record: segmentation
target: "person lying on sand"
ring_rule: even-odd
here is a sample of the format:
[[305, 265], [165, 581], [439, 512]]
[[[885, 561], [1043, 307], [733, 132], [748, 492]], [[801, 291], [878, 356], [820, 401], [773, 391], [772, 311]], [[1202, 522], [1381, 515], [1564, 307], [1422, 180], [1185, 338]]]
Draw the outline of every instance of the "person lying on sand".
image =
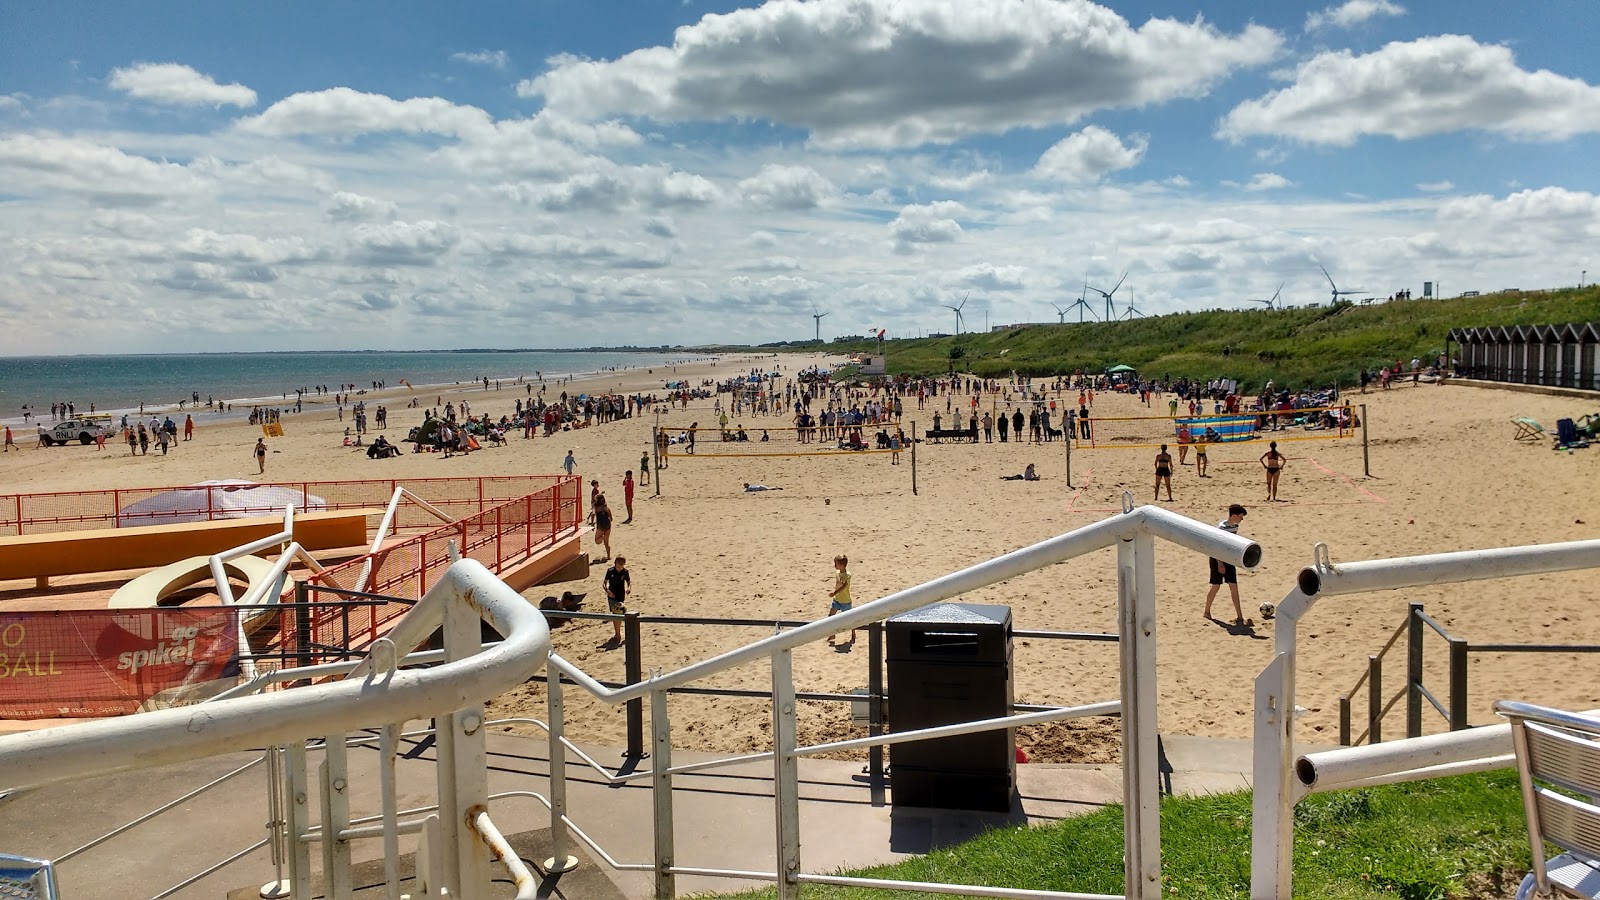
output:
[[783, 487], [772, 487], [760, 484], [743, 483], [744, 492], [757, 492], [779, 490], [783, 490]]
[[1014, 480], [1033, 481], [1041, 480], [1040, 476], [1036, 473], [1035, 465], [1030, 463], [1022, 474], [1005, 476], [1002, 476], [1001, 480], [1014, 481]]

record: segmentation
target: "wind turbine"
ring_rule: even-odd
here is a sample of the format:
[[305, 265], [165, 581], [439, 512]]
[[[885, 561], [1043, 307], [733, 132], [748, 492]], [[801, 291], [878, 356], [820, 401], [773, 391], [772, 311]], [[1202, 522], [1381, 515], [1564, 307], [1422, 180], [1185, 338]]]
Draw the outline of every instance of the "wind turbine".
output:
[[1278, 289], [1270, 299], [1264, 300], [1252, 298], [1245, 302], [1263, 303], [1265, 310], [1271, 310], [1279, 307], [1276, 306], [1280, 298], [1282, 288], [1286, 282], [1280, 284]]
[[956, 314], [957, 328], [956, 335], [959, 336], [962, 332], [962, 311], [970, 295], [970, 290], [963, 298], [962, 303], [958, 306], [953, 306], [946, 304], [943, 307], [951, 310]]
[[1130, 320], [1137, 317], [1144, 317], [1143, 313], [1137, 309], [1132, 298], [1132, 290], [1130, 287], [1130, 294], [1127, 308], [1121, 318], [1124, 320]]
[[1051, 302], [1060, 315], [1060, 323], [1064, 323], [1064, 316], [1076, 308], [1079, 312], [1081, 325], [1085, 321], [1084, 316], [1085, 312], [1091, 315], [1096, 315], [1085, 299], [1088, 290], [1086, 276], [1083, 290], [1078, 299], [1064, 309]]
[[1332, 290], [1332, 302], [1336, 303], [1341, 295], [1351, 295], [1368, 292], [1361, 289], [1347, 290], [1340, 290], [1329, 274], [1326, 269], [1319, 264], [1319, 267], [1329, 282]]
[[816, 329], [816, 339], [820, 344], [820, 319], [831, 313], [825, 312], [819, 312], [813, 300], [812, 304], [814, 312], [813, 316]]
[[1105, 321], [1113, 321], [1116, 317], [1114, 311], [1114, 303], [1112, 298], [1125, 280], [1128, 273], [1125, 271], [1122, 277], [1109, 293], [1089, 285], [1088, 290], [1094, 290], [1105, 299], [1106, 305]]

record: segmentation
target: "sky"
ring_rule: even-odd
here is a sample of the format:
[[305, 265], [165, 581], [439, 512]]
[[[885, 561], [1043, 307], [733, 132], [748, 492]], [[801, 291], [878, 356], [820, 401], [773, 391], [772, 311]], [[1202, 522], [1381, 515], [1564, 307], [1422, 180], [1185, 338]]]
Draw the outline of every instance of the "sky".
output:
[[744, 5], [690, 0], [269, 2], [9, 2], [0, 16], [0, 316], [0, 355], [268, 350], [565, 347], [793, 341], [885, 330], [889, 338], [1104, 316], [1110, 291], [1113, 317], [1330, 302], [1333, 282], [1352, 299], [1393, 295], [1569, 287], [1600, 273], [1600, 18], [1591, 0], [1350, 0], [1332, 5], [1205, 0], [786, 0]]

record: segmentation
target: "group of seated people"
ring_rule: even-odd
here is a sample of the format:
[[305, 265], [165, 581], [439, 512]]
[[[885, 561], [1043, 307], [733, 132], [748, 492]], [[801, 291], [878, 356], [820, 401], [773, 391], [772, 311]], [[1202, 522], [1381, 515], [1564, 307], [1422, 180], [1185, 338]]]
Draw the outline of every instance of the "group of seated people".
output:
[[[735, 432], [731, 432], [724, 430], [721, 433], [721, 439], [725, 442], [749, 442], [750, 438], [744, 427], [740, 424]], [[763, 429], [758, 442], [770, 442], [770, 437], [767, 431]]]
[[378, 438], [368, 447], [366, 452], [369, 459], [383, 459], [401, 456], [401, 450], [395, 445], [387, 441], [386, 437], [380, 434]]

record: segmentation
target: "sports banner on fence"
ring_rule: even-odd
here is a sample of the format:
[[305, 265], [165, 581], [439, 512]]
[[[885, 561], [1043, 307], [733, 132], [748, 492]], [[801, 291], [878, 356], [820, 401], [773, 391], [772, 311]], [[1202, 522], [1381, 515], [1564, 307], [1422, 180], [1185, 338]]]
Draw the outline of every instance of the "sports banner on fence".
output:
[[0, 613], [0, 718], [21, 719], [116, 716], [181, 703], [210, 692], [205, 689], [226, 678], [230, 684], [239, 674], [236, 611], [214, 609], [88, 610]]

